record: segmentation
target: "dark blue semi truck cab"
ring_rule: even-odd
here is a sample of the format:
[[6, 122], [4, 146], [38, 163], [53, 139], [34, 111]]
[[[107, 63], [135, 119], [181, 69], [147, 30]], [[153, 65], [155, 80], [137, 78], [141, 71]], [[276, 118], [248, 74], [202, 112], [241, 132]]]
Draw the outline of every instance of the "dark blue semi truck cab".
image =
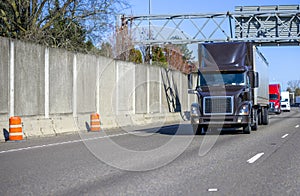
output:
[[268, 64], [264, 57], [258, 51], [256, 47], [250, 43], [238, 42], [227, 42], [225, 43], [213, 43], [199, 44], [199, 64], [197, 76], [197, 84], [195, 89], [189, 90], [189, 93], [197, 95], [197, 101], [191, 105], [191, 122], [195, 134], [205, 134], [209, 127], [217, 127], [221, 128], [225, 127], [242, 128], [244, 133], [250, 133], [250, 130], [257, 130], [259, 124], [268, 124], [268, 108], [269, 104], [268, 85]]

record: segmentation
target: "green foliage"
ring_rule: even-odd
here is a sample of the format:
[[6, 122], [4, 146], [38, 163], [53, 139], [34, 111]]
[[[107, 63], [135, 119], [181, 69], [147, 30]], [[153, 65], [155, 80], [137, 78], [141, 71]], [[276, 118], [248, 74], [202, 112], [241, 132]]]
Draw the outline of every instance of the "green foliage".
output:
[[142, 57], [142, 55], [140, 51], [136, 49], [131, 49], [129, 53], [129, 61], [132, 62], [139, 64], [141, 64], [143, 62]]
[[300, 96], [300, 88], [296, 88], [295, 91], [295, 96]]
[[288, 86], [287, 91], [292, 92], [296, 93], [295, 94], [295, 96], [300, 96], [300, 80], [290, 80], [292, 81], [288, 81], [287, 85], [288, 83]]
[[42, 44], [53, 47], [59, 47], [74, 51], [89, 52], [89, 51], [98, 52], [93, 43], [99, 43], [104, 36], [103, 35], [112, 29], [111, 26], [115, 24], [114, 19], [115, 15], [122, 9], [129, 6], [126, 0], [113, 0], [109, 1], [103, 0], [80, 0], [82, 1], [74, 0], [2, 0], [0, 3], [0, 36], [18, 39]]
[[167, 60], [164, 52], [162, 48], [160, 47], [153, 47], [152, 52], [152, 61], [154, 65], [156, 65], [164, 67], [167, 65]]
[[103, 42], [101, 45], [99, 52], [100, 55], [105, 56], [111, 58], [113, 57], [113, 53], [112, 46], [111, 44], [107, 42]]
[[[189, 50], [187, 44], [177, 44], [174, 46], [177, 46], [182, 54], [183, 61], [191, 61], [195, 59], [195, 57], [193, 57], [193, 51]], [[179, 40], [182, 39], [178, 36], [175, 36], [170, 39]]]

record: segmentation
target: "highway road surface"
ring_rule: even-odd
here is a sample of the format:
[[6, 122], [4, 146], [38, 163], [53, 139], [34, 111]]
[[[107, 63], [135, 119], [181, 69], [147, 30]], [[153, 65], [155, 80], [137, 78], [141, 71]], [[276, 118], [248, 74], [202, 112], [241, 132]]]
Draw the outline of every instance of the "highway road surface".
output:
[[147, 128], [131, 129], [127, 127], [122, 130], [101, 131], [101, 133], [81, 133], [69, 135], [62, 135], [54, 137], [29, 139], [21, 142], [12, 142], [0, 143], [0, 195], [139, 195], [300, 195], [300, 108], [293, 108], [292, 112], [287, 112], [280, 115], [270, 115], [270, 126], [260, 126], [258, 131], [253, 131], [249, 134], [243, 134], [238, 130], [223, 130], [219, 136], [217, 129], [204, 136], [193, 136], [189, 122], [178, 125], [170, 125], [159, 128]]

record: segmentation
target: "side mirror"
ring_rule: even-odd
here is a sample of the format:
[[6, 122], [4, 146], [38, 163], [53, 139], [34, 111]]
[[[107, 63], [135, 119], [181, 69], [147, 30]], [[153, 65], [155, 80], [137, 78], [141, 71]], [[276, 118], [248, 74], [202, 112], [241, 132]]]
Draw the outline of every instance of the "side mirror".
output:
[[188, 89], [188, 94], [197, 94], [197, 90], [192, 89]]
[[258, 72], [250, 71], [248, 73], [250, 81], [251, 88], [255, 88], [259, 87], [259, 74]]
[[260, 87], [259, 86], [259, 74], [260, 73], [256, 72], [254, 74], [254, 88]]
[[193, 89], [193, 76], [191, 73], [187, 75], [188, 79], [188, 89]]

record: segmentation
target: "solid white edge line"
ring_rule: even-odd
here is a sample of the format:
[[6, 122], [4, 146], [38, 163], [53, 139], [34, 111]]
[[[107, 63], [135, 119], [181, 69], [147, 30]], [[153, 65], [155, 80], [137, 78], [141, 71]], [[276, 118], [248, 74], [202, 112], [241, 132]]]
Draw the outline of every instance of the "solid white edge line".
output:
[[259, 153], [254, 156], [248, 160], [246, 161], [251, 164], [258, 160], [260, 157], [264, 155], [263, 151], [262, 153]]
[[46, 144], [42, 145], [32, 146], [21, 148], [13, 149], [2, 151], [0, 151], [0, 155], [1, 154], [12, 152], [16, 152], [26, 150], [41, 148], [56, 146], [67, 144], [77, 143], [79, 142], [90, 141], [100, 139], [108, 138], [112, 137], [116, 137], [131, 134], [136, 132], [126, 132], [128, 133], [124, 133], [112, 135], [108, 135], [97, 137], [83, 139], [73, 140], [57, 143]]
[[286, 134], [281, 137], [282, 139], [286, 138], [289, 134]]

